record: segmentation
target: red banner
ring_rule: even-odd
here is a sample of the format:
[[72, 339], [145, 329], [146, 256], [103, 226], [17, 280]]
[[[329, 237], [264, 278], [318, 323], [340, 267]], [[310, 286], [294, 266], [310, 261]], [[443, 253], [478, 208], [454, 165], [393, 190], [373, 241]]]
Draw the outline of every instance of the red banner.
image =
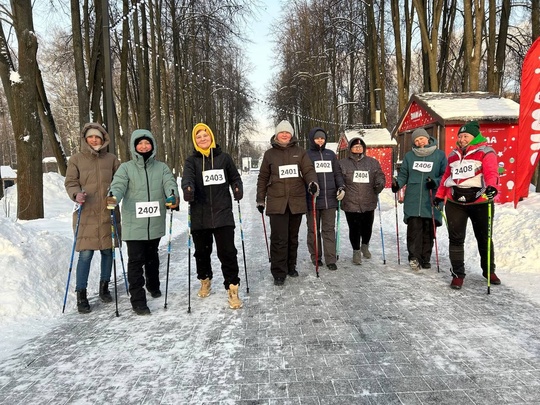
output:
[[521, 198], [528, 196], [530, 182], [536, 166], [540, 159], [540, 37], [532, 45], [525, 57], [522, 68], [519, 122], [519, 128], [517, 144], [516, 175], [515, 183], [514, 206], [516, 206]]

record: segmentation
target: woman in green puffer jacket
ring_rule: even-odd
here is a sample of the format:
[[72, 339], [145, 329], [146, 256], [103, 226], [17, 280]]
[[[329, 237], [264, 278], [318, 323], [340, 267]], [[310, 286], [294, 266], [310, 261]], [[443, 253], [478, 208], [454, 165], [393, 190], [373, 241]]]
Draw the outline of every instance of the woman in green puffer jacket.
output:
[[150, 314], [146, 299], [146, 294], [144, 288], [146, 278], [146, 288], [153, 298], [161, 297], [159, 274], [159, 263], [158, 248], [161, 237], [165, 235], [165, 222], [166, 208], [173, 209], [177, 208], [179, 203], [177, 183], [171, 171], [166, 164], [155, 159], [156, 151], [156, 143], [154, 137], [148, 130], [138, 129], [132, 133], [130, 144], [132, 160], [121, 164], [113, 179], [110, 190], [113, 195], [106, 199], [109, 206], [114, 205], [122, 200], [122, 221], [123, 237], [128, 247], [128, 277], [130, 298], [133, 309], [139, 315]]

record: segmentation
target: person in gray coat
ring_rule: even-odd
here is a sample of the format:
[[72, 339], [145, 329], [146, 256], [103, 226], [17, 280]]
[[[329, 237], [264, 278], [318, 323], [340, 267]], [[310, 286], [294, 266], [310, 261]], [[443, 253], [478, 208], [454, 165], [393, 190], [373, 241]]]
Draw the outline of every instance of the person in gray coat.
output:
[[442, 213], [438, 210], [433, 210], [432, 200], [447, 166], [447, 159], [444, 152], [437, 148], [437, 141], [429, 135], [425, 129], [419, 128], [412, 132], [413, 149], [405, 154], [398, 176], [392, 183], [392, 191], [396, 193], [406, 185], [403, 209], [404, 213], [404, 221], [407, 225], [407, 244], [409, 264], [412, 270], [429, 269], [431, 265], [430, 261], [435, 235], [433, 220], [437, 226], [442, 226]]
[[379, 162], [375, 159], [366, 155], [366, 144], [359, 136], [349, 140], [349, 157], [339, 160], [345, 184], [346, 193], [342, 201], [342, 208], [345, 213], [349, 229], [349, 237], [353, 250], [353, 263], [359, 265], [362, 261], [362, 255], [368, 259], [372, 257], [369, 247], [374, 219], [374, 212], [378, 204], [378, 196], [385, 186], [386, 179]]
[[161, 296], [159, 276], [159, 260], [158, 249], [160, 240], [165, 234], [166, 226], [165, 222], [166, 208], [173, 209], [177, 208], [179, 204], [178, 189], [177, 183], [171, 171], [166, 164], [156, 159], [156, 141], [150, 131], [143, 129], [136, 129], [132, 134], [130, 142], [131, 160], [121, 164], [114, 177], [110, 189], [112, 196], [106, 198], [108, 206], [113, 207], [123, 200], [122, 209], [122, 220], [123, 234], [128, 250], [128, 277], [130, 297], [133, 310], [139, 315], [151, 314], [146, 301], [145, 285], [153, 299]]

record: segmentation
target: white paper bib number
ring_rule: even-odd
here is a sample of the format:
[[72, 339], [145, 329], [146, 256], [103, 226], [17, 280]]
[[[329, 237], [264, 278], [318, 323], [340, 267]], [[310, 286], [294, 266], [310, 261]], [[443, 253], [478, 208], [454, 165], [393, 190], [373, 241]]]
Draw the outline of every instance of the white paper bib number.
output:
[[294, 164], [290, 165], [285, 165], [279, 166], [279, 176], [281, 179], [288, 178], [294, 178], [299, 177], [299, 174], [298, 165]]
[[225, 183], [225, 177], [223, 169], [212, 169], [214, 170], [209, 170], [203, 171], [202, 176], [203, 174], [203, 184], [204, 186], [221, 184]]
[[331, 161], [325, 160], [320, 160], [314, 162], [315, 171], [318, 173], [328, 173], [332, 172], [332, 166]]
[[367, 171], [360, 171], [356, 170], [358, 171], [354, 171], [353, 180], [354, 183], [369, 183], [369, 172]]
[[428, 173], [432, 171], [433, 166], [433, 162], [421, 161], [414, 161], [413, 164], [412, 169], [418, 171]]
[[158, 201], [152, 201], [150, 202], [140, 202], [136, 203], [136, 218], [140, 218], [159, 217], [160, 215], [160, 209]]
[[452, 179], [456, 180], [457, 179], [467, 179], [475, 176], [475, 167], [474, 163], [470, 161], [465, 160], [452, 167]]

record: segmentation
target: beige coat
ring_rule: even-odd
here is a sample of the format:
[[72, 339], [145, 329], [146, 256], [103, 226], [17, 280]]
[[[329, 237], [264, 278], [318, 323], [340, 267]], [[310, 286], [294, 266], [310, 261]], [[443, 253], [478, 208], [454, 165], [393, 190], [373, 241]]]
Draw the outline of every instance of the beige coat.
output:
[[[83, 191], [87, 193], [86, 200], [82, 208], [76, 244], [76, 251], [110, 249], [112, 245], [111, 232], [111, 220], [110, 211], [106, 207], [105, 199], [114, 174], [119, 167], [120, 163], [116, 156], [106, 151], [110, 141], [108, 133], [98, 124], [89, 122], [81, 132], [81, 151], [70, 158], [68, 164], [65, 181], [65, 188], [70, 198], [74, 201], [78, 192]], [[84, 138], [86, 131], [91, 128], [96, 128], [103, 134], [104, 142], [99, 151], [95, 151], [89, 146]], [[120, 234], [120, 215], [117, 208], [115, 214], [117, 226]], [[75, 228], [78, 214], [76, 210], [73, 215], [73, 226]]]

